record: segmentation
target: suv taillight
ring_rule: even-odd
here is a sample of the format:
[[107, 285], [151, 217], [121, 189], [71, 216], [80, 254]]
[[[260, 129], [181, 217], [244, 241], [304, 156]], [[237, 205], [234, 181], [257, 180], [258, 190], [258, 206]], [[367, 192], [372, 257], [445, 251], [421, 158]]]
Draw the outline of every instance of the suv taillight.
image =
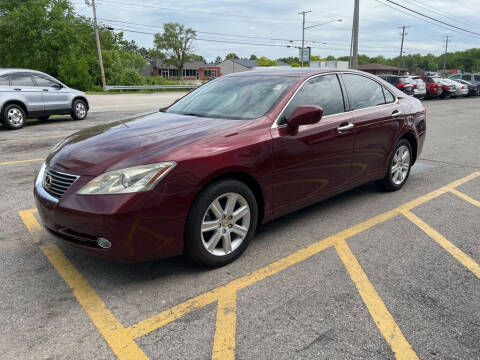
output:
[[405, 85], [407, 84], [403, 83], [398, 83], [396, 86], [401, 89], [401, 88], [405, 88]]

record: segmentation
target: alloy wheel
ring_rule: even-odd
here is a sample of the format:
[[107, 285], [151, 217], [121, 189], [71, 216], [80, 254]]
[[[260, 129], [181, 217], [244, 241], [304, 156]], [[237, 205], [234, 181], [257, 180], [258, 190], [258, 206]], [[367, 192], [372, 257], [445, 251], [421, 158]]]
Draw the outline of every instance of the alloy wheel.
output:
[[407, 146], [401, 144], [397, 149], [393, 158], [391, 169], [391, 173], [392, 181], [395, 185], [399, 185], [403, 183], [407, 177], [410, 166], [410, 152]]
[[7, 113], [7, 119], [8, 121], [11, 125], [16, 127], [22, 125], [22, 124], [24, 120], [24, 116], [21, 110], [17, 108], [13, 107], [15, 108], [11, 108]]
[[203, 245], [208, 252], [216, 256], [223, 256], [229, 254], [237, 249], [245, 239], [248, 233], [250, 227], [251, 213], [249, 205], [246, 199], [241, 195], [237, 193], [226, 193], [216, 198], [209, 206], [204, 214], [201, 226], [201, 237]]
[[77, 117], [82, 118], [86, 115], [86, 108], [84, 103], [80, 102], [78, 102], [75, 107], [75, 110]]

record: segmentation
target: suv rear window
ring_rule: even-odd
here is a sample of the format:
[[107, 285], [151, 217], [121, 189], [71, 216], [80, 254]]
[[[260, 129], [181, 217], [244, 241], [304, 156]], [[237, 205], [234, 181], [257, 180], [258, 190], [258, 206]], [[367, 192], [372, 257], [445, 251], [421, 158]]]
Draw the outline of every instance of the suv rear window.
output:
[[9, 79], [8, 75], [2, 75], [4, 76], [0, 76], [0, 86], [9, 86]]
[[462, 77], [460, 77], [464, 80], [465, 80], [469, 81], [471, 79], [471, 75], [462, 75]]
[[474, 75], [475, 82], [476, 81], [480, 81], [480, 75]]
[[11, 79], [12, 86], [35, 86], [32, 79], [30, 75], [25, 73], [16, 73], [14, 74], [10, 74], [10, 81]]

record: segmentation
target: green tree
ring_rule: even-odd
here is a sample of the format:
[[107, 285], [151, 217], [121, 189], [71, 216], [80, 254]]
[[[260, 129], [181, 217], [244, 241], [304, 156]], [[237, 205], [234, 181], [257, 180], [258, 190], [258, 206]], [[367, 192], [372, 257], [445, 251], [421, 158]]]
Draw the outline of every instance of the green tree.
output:
[[178, 23], [165, 23], [163, 26], [163, 34], [155, 34], [154, 41], [155, 48], [158, 50], [165, 50], [167, 57], [166, 59], [167, 63], [174, 65], [178, 70], [178, 78], [180, 79], [183, 72], [184, 65], [191, 54], [193, 40], [197, 34], [192, 28], [187, 28], [183, 25]]
[[226, 60], [229, 59], [239, 59], [239, 57], [234, 53], [231, 53], [227, 54], [225, 58]]
[[219, 56], [217, 56], [214, 62], [216, 64], [217, 64], [223, 61], [223, 59]]
[[251, 55], [250, 56], [249, 60], [257, 60], [257, 56], [253, 54]]
[[261, 57], [257, 59], [257, 62], [259, 66], [265, 66], [263, 67], [273, 66], [277, 65], [277, 62], [274, 60], [269, 59], [266, 57]]

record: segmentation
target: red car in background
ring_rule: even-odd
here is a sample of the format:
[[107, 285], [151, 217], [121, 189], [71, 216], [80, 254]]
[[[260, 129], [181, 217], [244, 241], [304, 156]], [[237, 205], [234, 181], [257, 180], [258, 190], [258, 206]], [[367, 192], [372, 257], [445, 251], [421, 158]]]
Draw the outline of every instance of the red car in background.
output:
[[210, 81], [158, 113], [99, 125], [73, 134], [54, 147], [37, 175], [34, 187], [34, 196], [41, 220], [46, 229], [72, 247], [110, 260], [141, 261], [185, 253], [197, 262], [209, 266], [221, 266], [234, 260], [245, 250], [260, 224], [370, 181], [375, 181], [381, 188], [391, 191], [400, 189], [407, 180], [412, 166], [422, 150], [426, 131], [426, 114], [420, 100], [409, 96], [375, 76], [354, 70], [308, 69], [262, 70], [230, 74]]
[[441, 98], [444, 92], [444, 87], [447, 85], [442, 84], [437, 78], [429, 77], [425, 77], [421, 79], [425, 82], [426, 85], [427, 95], [428, 98]]

